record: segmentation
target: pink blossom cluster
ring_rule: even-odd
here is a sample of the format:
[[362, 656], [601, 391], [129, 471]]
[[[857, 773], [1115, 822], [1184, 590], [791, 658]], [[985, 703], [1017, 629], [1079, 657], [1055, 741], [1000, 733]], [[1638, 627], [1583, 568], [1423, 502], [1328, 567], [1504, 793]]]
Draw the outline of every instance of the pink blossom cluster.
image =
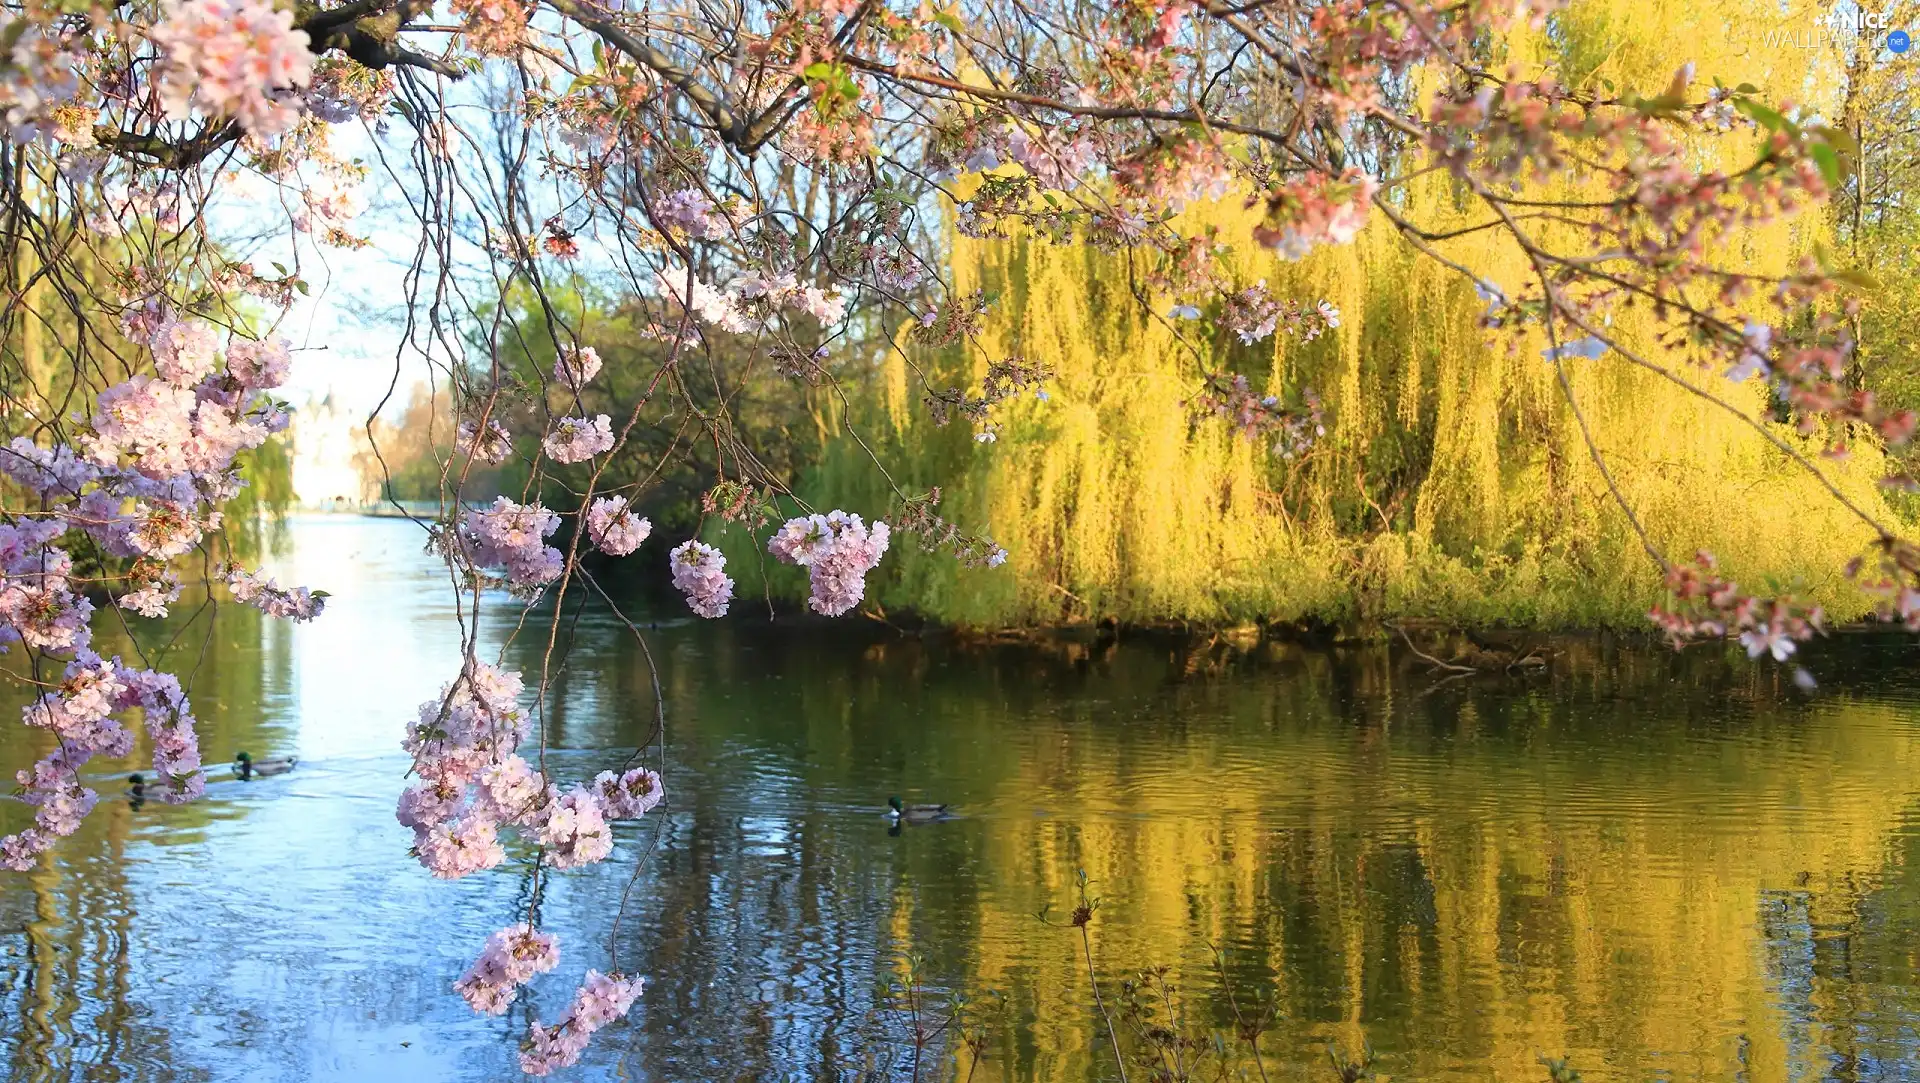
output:
[[649, 772], [604, 773], [591, 783], [562, 792], [516, 752], [526, 736], [527, 716], [517, 703], [524, 686], [518, 674], [475, 662], [437, 698], [422, 704], [402, 744], [413, 757], [419, 780], [399, 795], [395, 819], [415, 832], [414, 851], [422, 865], [439, 878], [456, 879], [498, 865], [506, 858], [498, 832], [510, 827], [541, 846], [544, 863], [558, 869], [573, 868], [603, 860], [612, 852], [613, 838], [608, 820], [638, 817], [658, 803], [659, 778]]
[[229, 343], [226, 354], [228, 376], [230, 380], [247, 389], [271, 389], [283, 384], [290, 374], [291, 362], [287, 340], [278, 337], [256, 341], [234, 337]]
[[395, 818], [415, 831], [414, 851], [423, 866], [440, 878], [455, 879], [499, 864], [505, 856], [496, 834], [501, 823], [530, 824], [538, 814], [545, 785], [521, 757], [514, 754], [525, 735], [526, 719], [517, 702], [523, 686], [518, 675], [475, 662], [440, 697], [423, 704], [402, 745], [414, 758], [420, 780], [400, 795]]
[[690, 281], [684, 272], [668, 269], [657, 274], [657, 285], [662, 296], [707, 324], [722, 330], [738, 333], [751, 330], [754, 325], [747, 313], [740, 308], [738, 298], [697, 278]]
[[520, 505], [501, 495], [489, 508], [468, 511], [463, 518], [463, 533], [471, 560], [478, 568], [504, 568], [510, 586], [517, 589], [537, 588], [555, 580], [562, 571], [562, 553], [543, 542], [559, 527], [559, 516], [537, 503]]
[[549, 792], [549, 799], [533, 823], [547, 864], [559, 869], [574, 868], [604, 860], [611, 852], [613, 841], [605, 810], [592, 791], [583, 786], [562, 794]]
[[1270, 190], [1262, 197], [1267, 205], [1267, 220], [1253, 231], [1257, 241], [1272, 248], [1284, 259], [1299, 260], [1320, 244], [1348, 244], [1366, 224], [1371, 200], [1380, 187], [1375, 179], [1355, 168], [1349, 168], [1337, 178], [1314, 171]]
[[124, 667], [117, 658], [104, 660], [87, 648], [83, 625], [60, 685], [42, 693], [22, 712], [25, 725], [48, 730], [60, 744], [30, 768], [16, 772], [23, 802], [36, 807], [34, 826], [0, 840], [0, 866], [23, 872], [59, 838], [72, 834], [97, 801], [97, 792], [80, 784], [79, 770], [95, 755], [119, 758], [131, 752], [133, 737], [112, 715], [138, 707], [143, 710], [153, 747], [153, 770], [168, 781], [157, 796], [173, 804], [197, 798], [205, 790], [194, 720], [178, 681], [172, 675]]
[[604, 771], [595, 776], [590, 785], [590, 789], [601, 805], [607, 817], [613, 819], [636, 819], [660, 804], [664, 797], [663, 783], [658, 773], [645, 768], [633, 768], [622, 772]]
[[451, 0], [452, 11], [463, 18], [466, 39], [474, 51], [483, 55], [508, 56], [518, 51], [525, 41], [529, 13], [521, 0]]
[[148, 341], [154, 357], [156, 369], [163, 380], [176, 387], [192, 388], [212, 373], [217, 362], [218, 342], [212, 326], [200, 320], [178, 318], [169, 312]]
[[839, 322], [845, 314], [845, 299], [838, 294], [812, 285], [803, 285], [790, 273], [769, 274], [760, 272], [751, 272], [737, 279], [729, 285], [729, 294], [738, 299], [738, 304], [757, 303], [745, 306], [755, 310], [770, 310], [775, 307], [785, 307], [802, 312], [827, 325]]
[[984, 122], [978, 118], [971, 118], [943, 133], [927, 156], [929, 173], [935, 180], [950, 180], [960, 172], [992, 172], [1008, 161], [1020, 165], [1042, 188], [1069, 189], [1077, 186], [1093, 164], [1098, 152], [1094, 143], [1084, 135], [1067, 130], [1045, 129], [1031, 131], [1010, 121]]
[[752, 271], [735, 279], [723, 290], [694, 279], [689, 295], [684, 274], [668, 271], [657, 276], [662, 295], [715, 328], [739, 333], [763, 325], [777, 310], [786, 309], [808, 314], [824, 325], [838, 324], [845, 316], [846, 299], [837, 292], [799, 283], [793, 273]]
[[576, 391], [582, 388], [600, 372], [603, 366], [602, 358], [592, 346], [575, 347], [570, 345], [562, 345], [558, 352], [553, 372], [554, 377], [563, 387]]
[[125, 547], [134, 554], [163, 561], [186, 554], [201, 541], [204, 530], [219, 528], [220, 512], [210, 512], [204, 521], [195, 515], [195, 506], [179, 501], [156, 497], [137, 504], [124, 532]]
[[1126, 193], [1155, 205], [1179, 211], [1189, 203], [1201, 200], [1219, 200], [1228, 194], [1231, 178], [1227, 157], [1220, 147], [1211, 141], [1199, 138], [1179, 138], [1168, 140], [1156, 140], [1115, 166], [1115, 179]]
[[148, 34], [165, 55], [157, 83], [161, 100], [171, 118], [185, 119], [195, 103], [212, 116], [231, 117], [255, 136], [286, 132], [298, 118], [298, 98], [285, 92], [308, 85], [314, 62], [307, 33], [293, 28], [294, 13], [267, 0], [168, 0], [164, 17]]
[[612, 449], [616, 441], [610, 427], [610, 417], [606, 414], [600, 414], [590, 420], [583, 417], [568, 417], [560, 419], [555, 430], [546, 437], [542, 446], [548, 457], [559, 463], [568, 464], [581, 462]]
[[476, 423], [470, 420], [460, 422], [455, 440], [457, 449], [477, 461], [493, 465], [503, 464], [510, 455], [513, 447], [511, 433], [496, 419], [489, 418], [483, 435]]
[[1248, 440], [1271, 434], [1273, 453], [1286, 460], [1308, 452], [1325, 433], [1323, 411], [1318, 397], [1310, 388], [1302, 390], [1303, 405], [1297, 408], [1287, 405], [1276, 395], [1261, 395], [1254, 391], [1244, 374], [1209, 375], [1201, 392], [1189, 403], [1200, 415], [1222, 418]]
[[42, 134], [57, 107], [73, 98], [80, 87], [76, 75], [81, 63], [54, 27], [11, 10], [0, 10], [0, 42], [10, 43], [6, 55], [0, 58], [0, 108], [10, 137], [17, 143], [26, 144]]
[[724, 575], [725, 557], [718, 549], [694, 540], [688, 540], [672, 550], [670, 556], [673, 585], [685, 594], [689, 605], [696, 614], [709, 619], [727, 614], [735, 581]]
[[542, 1076], [577, 1063], [593, 1033], [626, 1015], [642, 990], [643, 980], [639, 978], [628, 979], [618, 973], [608, 975], [588, 969], [564, 1020], [550, 1027], [536, 1021], [530, 1024], [527, 1038], [523, 1041], [520, 1062], [523, 1071], [529, 1075]]
[[[218, 506], [238, 492], [240, 481], [231, 469], [232, 455], [285, 425], [285, 415], [271, 405], [243, 406], [251, 391], [286, 374], [284, 345], [235, 342], [228, 352], [241, 363], [218, 375], [213, 338], [203, 325], [177, 318], [159, 306], [130, 313], [129, 327], [150, 343], [161, 378], [140, 375], [102, 393], [88, 457], [65, 445], [43, 448], [22, 436], [0, 449], [0, 473], [38, 499], [38, 515], [0, 523], [0, 644], [18, 640], [37, 650], [69, 657], [65, 680], [25, 709], [25, 724], [53, 732], [60, 747], [20, 776], [26, 802], [39, 809], [34, 827], [0, 841], [0, 864], [22, 869], [59, 837], [72, 833], [98, 796], [78, 783], [78, 771], [93, 755], [125, 756], [132, 738], [111, 716], [134, 707], [143, 710], [163, 801], [188, 801], [203, 792], [200, 755], [189, 705], [176, 677], [99, 658], [90, 648], [92, 603], [70, 582], [73, 560], [64, 544], [70, 531], [85, 535], [105, 556], [135, 560], [117, 604], [147, 616], [163, 616], [181, 589], [167, 563], [187, 553], [221, 523]], [[323, 596], [272, 589], [310, 616]], [[122, 453], [135, 460], [132, 470], [119, 465]]]
[[180, 597], [182, 589], [178, 576], [169, 571], [159, 570], [144, 577], [137, 577], [133, 589], [124, 591], [115, 602], [119, 607], [149, 618], [160, 618], [168, 615], [170, 605]]
[[732, 224], [728, 216], [721, 212], [704, 192], [692, 187], [673, 192], [661, 198], [653, 207], [653, 218], [658, 226], [668, 229], [677, 229], [693, 239], [710, 240], [722, 238], [730, 232]]
[[358, 177], [336, 170], [323, 173], [305, 187], [299, 208], [295, 211], [292, 222], [296, 229], [336, 243], [348, 225], [366, 209], [367, 202]]
[[634, 515], [625, 496], [596, 498], [589, 507], [587, 525], [589, 537], [600, 550], [613, 556], [625, 556], [636, 550], [650, 534], [651, 525], [648, 519]]
[[498, 930], [489, 936], [480, 955], [461, 978], [452, 987], [475, 1011], [490, 1015], [503, 1014], [510, 1006], [516, 990], [539, 974], [552, 971], [560, 959], [557, 935], [544, 933], [524, 922]]
[[73, 564], [70, 554], [53, 544], [66, 532], [66, 524], [58, 519], [43, 519], [0, 525], [0, 623], [0, 643], [20, 640], [31, 648], [46, 651], [84, 650], [89, 640], [88, 620], [93, 608], [87, 597], [74, 591], [68, 578]]
[[808, 568], [810, 579], [809, 607], [826, 616], [839, 616], [851, 610], [864, 597], [865, 575], [876, 566], [888, 547], [891, 533], [886, 522], [875, 522], [870, 529], [855, 515], [836, 510], [828, 514], [799, 517], [787, 521], [770, 539], [767, 551], [783, 562]]
[[[1243, 344], [1251, 345], [1268, 337], [1283, 326], [1288, 333], [1303, 342], [1311, 342], [1326, 332], [1339, 326], [1340, 314], [1338, 309], [1325, 300], [1310, 308], [1294, 300], [1274, 297], [1263, 279], [1251, 286], [1225, 294], [1219, 324], [1238, 337]], [[1170, 316], [1198, 319], [1200, 311], [1192, 306], [1176, 306]]]
[[[1741, 591], [1737, 583], [1719, 574], [1713, 555], [1701, 551], [1691, 563], [1674, 564], [1667, 570], [1666, 585], [1671, 600], [1652, 609], [1649, 616], [1677, 647], [1696, 639], [1736, 637], [1752, 659], [1768, 654], [1776, 661], [1784, 662], [1794, 654], [1799, 643], [1822, 631], [1823, 613], [1819, 606], [1808, 606], [1791, 597], [1763, 599]], [[1804, 683], [1811, 680], [1799, 671], [1795, 679]]]
[[228, 471], [235, 457], [285, 428], [290, 418], [277, 404], [255, 394], [273, 388], [288, 378], [290, 361], [285, 340], [251, 341], [235, 337], [228, 347], [226, 373], [218, 375], [213, 331], [205, 323], [161, 310], [128, 319], [130, 332], [151, 328], [146, 336], [160, 380], [140, 373], [100, 393], [91, 431], [80, 439], [91, 460], [109, 468], [128, 458], [140, 474], [161, 481], [187, 476], [202, 482]]
[[310, 621], [319, 615], [324, 608], [327, 595], [323, 592], [314, 592], [305, 587], [283, 588], [273, 579], [236, 567], [228, 571], [224, 580], [236, 601], [260, 610], [267, 615], [302, 622]]

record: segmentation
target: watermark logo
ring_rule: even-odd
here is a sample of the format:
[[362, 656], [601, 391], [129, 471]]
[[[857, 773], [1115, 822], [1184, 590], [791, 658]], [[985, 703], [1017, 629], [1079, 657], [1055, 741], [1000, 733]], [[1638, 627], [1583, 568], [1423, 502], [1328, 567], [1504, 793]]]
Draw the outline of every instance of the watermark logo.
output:
[[1836, 9], [1813, 21], [1812, 25], [1798, 29], [1777, 29], [1765, 31], [1760, 35], [1763, 44], [1770, 48], [1787, 48], [1805, 50], [1830, 49], [1849, 49], [1862, 46], [1877, 47], [1892, 55], [1904, 55], [1913, 47], [1912, 37], [1906, 29], [1894, 26], [1892, 12], [1865, 12], [1857, 8], [1848, 10]]

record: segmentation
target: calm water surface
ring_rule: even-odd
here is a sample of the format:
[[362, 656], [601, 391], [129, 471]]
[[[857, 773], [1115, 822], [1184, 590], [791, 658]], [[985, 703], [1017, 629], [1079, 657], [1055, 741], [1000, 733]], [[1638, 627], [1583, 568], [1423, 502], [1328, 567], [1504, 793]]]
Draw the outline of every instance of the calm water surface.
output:
[[[1223, 947], [1235, 996], [1279, 1012], [1264, 1043], [1274, 1079], [1331, 1079], [1325, 1050], [1373, 1048], [1377, 1071], [1398, 1080], [1542, 1079], [1538, 1055], [1568, 1056], [1589, 1081], [1920, 1079], [1920, 701], [1908, 643], [1830, 641], [1815, 660], [1827, 691], [1805, 703], [1742, 664], [1579, 649], [1537, 677], [1444, 684], [1384, 653], [1135, 641], [1044, 649], [926, 643], [856, 626], [827, 632], [671, 621], [650, 633], [670, 720], [666, 813], [623, 828], [615, 861], [555, 879], [543, 916], [563, 937], [562, 968], [535, 986], [534, 1008], [557, 1015], [580, 969], [605, 966], [612, 921], [637, 863], [640, 873], [614, 947], [650, 984], [630, 1023], [604, 1032], [571, 1079], [848, 1080], [903, 1024], [882, 990], [913, 972], [935, 1004], [963, 992], [985, 1037], [985, 1060], [948, 1056], [938, 1071], [985, 1080], [1110, 1079], [1077, 935], [1059, 926], [1090, 879], [1094, 962], [1109, 993], [1140, 967], [1167, 964], [1195, 1027], [1229, 1019], [1211, 949]], [[105, 798], [85, 830], [32, 873], [0, 878], [0, 1048], [13, 1080], [509, 1080], [524, 1017], [477, 1018], [448, 990], [487, 934], [524, 909], [529, 884], [505, 870], [442, 884], [416, 865], [391, 810], [408, 762], [397, 746], [407, 716], [456, 670], [457, 641], [444, 580], [407, 522], [332, 518], [297, 520], [279, 574], [335, 593], [324, 619], [296, 629], [232, 607], [178, 630], [209, 761], [298, 753], [302, 765], [287, 777], [212, 786], [205, 801], [178, 809]], [[608, 612], [586, 608], [566, 633], [573, 660], [550, 705], [550, 766], [571, 778], [617, 764], [648, 731], [653, 705], [644, 657]], [[889, 793], [955, 803], [964, 818], [889, 834], [879, 809]], [[0, 768], [31, 762], [40, 733], [0, 725]], [[23, 807], [0, 802], [0, 827], [18, 827]], [[514, 647], [509, 662], [537, 673], [535, 653]]]

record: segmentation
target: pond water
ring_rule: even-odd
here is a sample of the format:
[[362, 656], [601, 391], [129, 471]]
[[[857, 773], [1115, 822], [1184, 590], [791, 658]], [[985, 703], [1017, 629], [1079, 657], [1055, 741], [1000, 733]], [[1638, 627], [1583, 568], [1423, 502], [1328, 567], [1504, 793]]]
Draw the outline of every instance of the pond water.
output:
[[[903, 636], [870, 623], [823, 630], [672, 619], [646, 633], [665, 690], [668, 805], [621, 832], [614, 860], [554, 878], [541, 909], [562, 938], [562, 967], [535, 984], [530, 1007], [557, 1015], [582, 969], [619, 963], [649, 980], [631, 1020], [601, 1033], [570, 1079], [856, 1080], [869, 1063], [904, 1054], [908, 976], [933, 1017], [964, 996], [980, 1056], [940, 1039], [929, 1046], [922, 1078], [1071, 1081], [1117, 1078], [1071, 913], [1088, 878], [1092, 966], [1113, 1011], [1125, 976], [1162, 965], [1187, 1028], [1232, 1032], [1228, 989], [1245, 1014], [1276, 1013], [1260, 1041], [1272, 1079], [1333, 1079], [1329, 1047], [1397, 1080], [1545, 1079], [1540, 1056], [1565, 1057], [1589, 1080], [1908, 1080], [1920, 1073], [1920, 686], [1909, 641], [1838, 637], [1815, 653], [1824, 691], [1810, 701], [1740, 661], [1572, 645], [1543, 674], [1440, 682], [1399, 653], [1164, 640], [988, 646]], [[334, 592], [321, 621], [295, 628], [231, 606], [175, 628], [174, 656], [191, 668], [206, 757], [299, 755], [290, 775], [213, 785], [204, 801], [177, 809], [113, 796], [35, 872], [0, 877], [0, 1045], [12, 1080], [510, 1080], [525, 1013], [478, 1018], [448, 990], [489, 933], [525, 909], [527, 877], [504, 869], [448, 884], [419, 868], [391, 811], [408, 762], [397, 746], [405, 721], [458, 667], [447, 582], [409, 522], [338, 517], [294, 520], [279, 575]], [[571, 778], [618, 764], [650, 730], [654, 698], [640, 646], [605, 609], [589, 605], [563, 631], [571, 661], [549, 705], [549, 765]], [[880, 811], [888, 794], [953, 803], [960, 817], [890, 833]], [[41, 733], [0, 725], [0, 768], [31, 762]], [[536, 674], [536, 648], [511, 648], [508, 661]], [[4, 802], [0, 827], [17, 828], [25, 810]], [[486, 636], [498, 645], [509, 615], [498, 608]], [[629, 914], [609, 937], [630, 880]]]

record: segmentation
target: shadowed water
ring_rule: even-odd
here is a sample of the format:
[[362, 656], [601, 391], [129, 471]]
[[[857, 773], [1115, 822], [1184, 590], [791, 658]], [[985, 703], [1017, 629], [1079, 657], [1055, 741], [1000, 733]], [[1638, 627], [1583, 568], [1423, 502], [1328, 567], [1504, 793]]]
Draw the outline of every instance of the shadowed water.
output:
[[[1229, 1028], [1228, 984], [1243, 1008], [1278, 1011], [1261, 1043], [1273, 1079], [1332, 1079], [1326, 1051], [1373, 1049], [1375, 1070], [1398, 1080], [1545, 1079], [1538, 1056], [1567, 1056], [1587, 1080], [1901, 1080], [1920, 1075], [1920, 758], [1911, 643], [1840, 637], [1815, 653], [1826, 690], [1809, 702], [1726, 657], [1566, 648], [1547, 673], [1440, 683], [1398, 654], [1139, 638], [1042, 648], [925, 642], [853, 622], [829, 631], [673, 620], [647, 633], [666, 696], [668, 804], [621, 834], [613, 861], [554, 877], [542, 908], [564, 956], [527, 1005], [555, 1017], [585, 967], [606, 968], [613, 919], [632, 880], [618, 963], [649, 981], [631, 1020], [601, 1033], [570, 1079], [854, 1080], [873, 1059], [902, 1054], [909, 1022], [882, 989], [914, 973], [935, 1013], [965, 993], [985, 1058], [935, 1042], [922, 1077], [1074, 1081], [1116, 1078], [1070, 914], [1088, 877], [1093, 961], [1111, 1005], [1124, 975], [1164, 963], [1191, 1027]], [[531, 885], [507, 868], [444, 884], [416, 865], [391, 810], [409, 762], [397, 746], [406, 719], [458, 666], [446, 577], [404, 520], [296, 520], [279, 575], [335, 593], [321, 621], [295, 628], [234, 607], [173, 625], [171, 665], [190, 670], [207, 761], [299, 754], [289, 776], [217, 785], [190, 807], [130, 806], [114, 783], [84, 830], [30, 874], [0, 874], [0, 1053], [12, 1080], [510, 1080], [525, 1013], [478, 1018], [449, 989], [490, 930], [518, 919]], [[563, 623], [570, 663], [548, 704], [548, 768], [571, 780], [620, 763], [649, 732], [654, 707], [645, 656], [609, 612], [591, 605]], [[888, 794], [954, 803], [962, 817], [890, 833], [880, 813]], [[0, 725], [0, 766], [12, 771], [42, 753], [42, 733]], [[507, 653], [534, 683], [543, 631]], [[24, 807], [0, 802], [0, 828], [24, 823]], [[509, 613], [498, 611], [484, 638], [497, 651]], [[133, 649], [103, 623], [102, 649]]]

